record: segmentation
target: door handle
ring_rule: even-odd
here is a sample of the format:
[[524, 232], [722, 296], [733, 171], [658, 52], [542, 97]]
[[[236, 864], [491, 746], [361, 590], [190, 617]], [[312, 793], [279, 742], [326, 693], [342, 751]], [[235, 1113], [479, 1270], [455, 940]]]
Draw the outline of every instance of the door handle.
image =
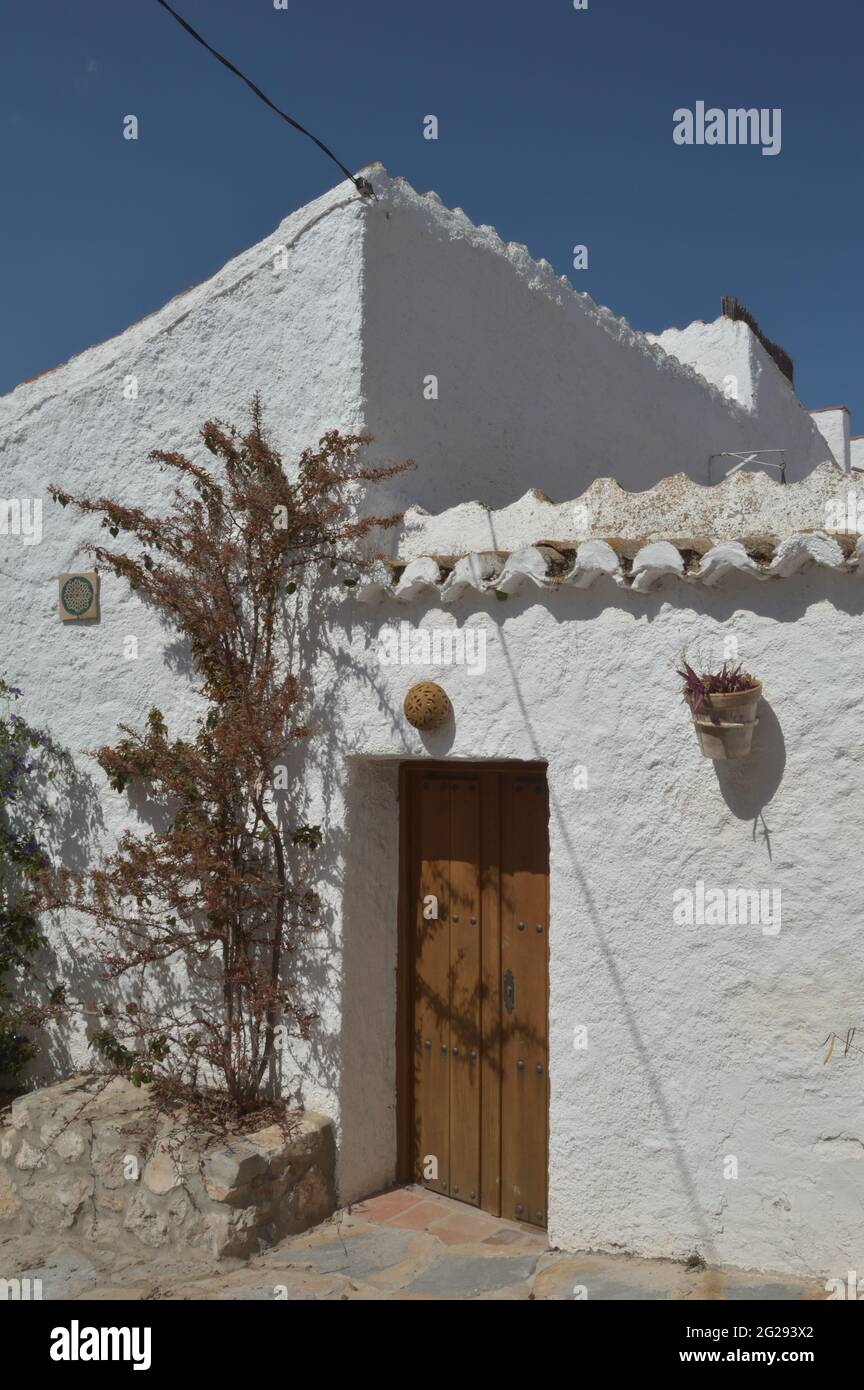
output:
[[508, 969], [505, 973], [503, 987], [503, 997], [505, 1009], [508, 1013], [512, 1013], [515, 1006], [515, 980], [512, 971]]

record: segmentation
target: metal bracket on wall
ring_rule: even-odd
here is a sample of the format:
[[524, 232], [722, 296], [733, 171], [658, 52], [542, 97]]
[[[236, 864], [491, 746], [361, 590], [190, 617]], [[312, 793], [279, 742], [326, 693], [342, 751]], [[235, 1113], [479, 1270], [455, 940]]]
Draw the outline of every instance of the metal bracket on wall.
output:
[[[715, 460], [722, 459], [732, 459], [736, 460], [732, 467], [723, 473], [723, 477], [727, 478], [751, 465], [778, 470], [780, 474], [780, 481], [786, 484], [786, 473], [785, 450], [781, 449], [759, 449], [747, 452], [722, 452], [709, 456], [708, 465], [708, 478], [709, 484], [717, 480], [712, 474], [712, 466]], [[779, 460], [767, 459], [765, 455], [780, 455]]]

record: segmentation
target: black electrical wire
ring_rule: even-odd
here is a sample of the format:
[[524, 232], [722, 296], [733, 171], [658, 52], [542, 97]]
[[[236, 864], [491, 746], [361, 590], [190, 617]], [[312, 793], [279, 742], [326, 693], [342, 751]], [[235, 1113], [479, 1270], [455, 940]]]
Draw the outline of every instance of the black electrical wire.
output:
[[290, 116], [279, 108], [248, 78], [232, 63], [215, 49], [185, 20], [164, 0], [156, 0], [160, 5], [167, 10], [184, 29], [222, 64], [241, 79], [263, 102], [285, 121], [316, 144], [340, 169], [351, 181], [362, 195], [375, 197], [371, 183], [361, 177], [353, 175], [325, 144]]

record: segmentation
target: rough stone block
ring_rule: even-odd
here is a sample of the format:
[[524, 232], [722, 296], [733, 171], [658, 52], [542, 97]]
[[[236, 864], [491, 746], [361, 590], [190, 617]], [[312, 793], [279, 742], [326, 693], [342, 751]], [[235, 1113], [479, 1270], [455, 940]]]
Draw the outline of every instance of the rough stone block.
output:
[[69, 1230], [112, 1249], [137, 1251], [168, 1246], [189, 1251], [194, 1256], [250, 1256], [288, 1234], [300, 1232], [329, 1217], [335, 1208], [335, 1143], [332, 1123], [323, 1116], [306, 1113], [285, 1126], [268, 1125], [258, 1132], [217, 1140], [192, 1132], [187, 1113], [158, 1112], [149, 1107], [148, 1089], [116, 1080], [107, 1086], [82, 1077], [35, 1092], [14, 1102], [9, 1123], [0, 1127], [0, 1237], [14, 1230]]
[[25, 1171], [48, 1167], [47, 1155], [43, 1148], [35, 1148], [25, 1139], [22, 1143], [15, 1160], [15, 1167], [20, 1170]]
[[21, 1205], [14, 1182], [7, 1172], [0, 1168], [0, 1224], [7, 1222], [18, 1216], [21, 1210]]
[[164, 1143], [160, 1143], [152, 1157], [148, 1160], [143, 1170], [142, 1181], [151, 1193], [159, 1195], [168, 1193], [182, 1184], [183, 1179], [182, 1166], [177, 1153]]
[[204, 1161], [205, 1184], [209, 1195], [218, 1201], [228, 1201], [239, 1189], [246, 1188], [256, 1178], [268, 1171], [268, 1159], [245, 1137], [232, 1140], [206, 1155]]

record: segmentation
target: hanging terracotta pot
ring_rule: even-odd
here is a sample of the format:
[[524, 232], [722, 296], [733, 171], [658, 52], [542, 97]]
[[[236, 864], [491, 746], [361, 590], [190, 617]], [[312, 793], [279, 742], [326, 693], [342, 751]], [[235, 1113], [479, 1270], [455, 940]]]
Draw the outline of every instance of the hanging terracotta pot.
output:
[[746, 690], [722, 694], [705, 695], [697, 712], [693, 710], [692, 701], [688, 698], [687, 703], [691, 709], [692, 719], [703, 755], [713, 760], [731, 760], [746, 757], [751, 751], [753, 733], [758, 722], [756, 713], [762, 693], [762, 683], [757, 681], [754, 687]]

